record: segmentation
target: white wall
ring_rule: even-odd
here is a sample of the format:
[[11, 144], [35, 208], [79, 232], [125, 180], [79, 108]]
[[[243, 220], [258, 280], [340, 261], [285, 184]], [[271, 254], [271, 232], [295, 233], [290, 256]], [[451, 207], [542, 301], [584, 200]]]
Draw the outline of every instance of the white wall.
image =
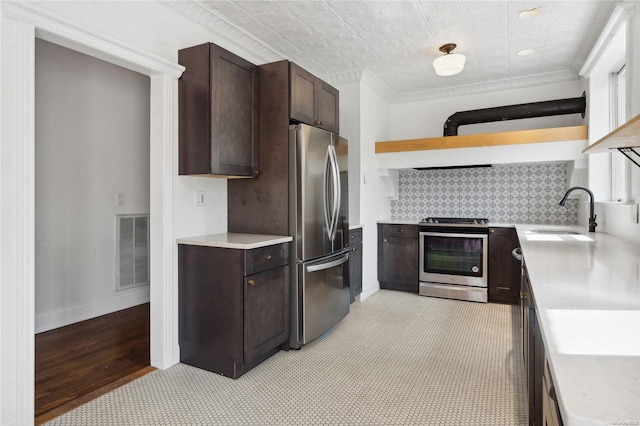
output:
[[[36, 333], [84, 320], [149, 301], [149, 286], [116, 292], [116, 214], [149, 214], [149, 108], [150, 82], [148, 77], [42, 40], [36, 40], [36, 221], [35, 225], [36, 239], [36, 290], [35, 295]], [[125, 193], [125, 205], [116, 205], [115, 192]]]
[[[582, 93], [580, 83], [577, 78], [575, 81], [518, 89], [464, 96], [455, 96], [430, 100], [391, 105], [391, 130], [390, 139], [394, 140], [439, 137], [443, 135], [443, 126], [447, 118], [456, 112], [517, 104], [579, 97]], [[462, 135], [557, 127], [582, 125], [586, 122], [579, 114], [544, 117], [459, 126], [459, 134]]]
[[391, 122], [390, 109], [389, 103], [368, 85], [361, 83], [360, 103], [361, 113], [361, 186], [360, 217], [363, 228], [363, 283], [362, 300], [379, 290], [379, 284], [377, 276], [377, 220], [390, 217], [390, 203], [386, 195], [385, 185], [379, 175], [375, 154], [375, 142], [389, 139]]
[[349, 154], [349, 221], [350, 225], [360, 224], [360, 190], [361, 181], [360, 177], [361, 173], [361, 144], [360, 144], [361, 132], [360, 83], [356, 82], [337, 86], [340, 94], [340, 134], [348, 140]]

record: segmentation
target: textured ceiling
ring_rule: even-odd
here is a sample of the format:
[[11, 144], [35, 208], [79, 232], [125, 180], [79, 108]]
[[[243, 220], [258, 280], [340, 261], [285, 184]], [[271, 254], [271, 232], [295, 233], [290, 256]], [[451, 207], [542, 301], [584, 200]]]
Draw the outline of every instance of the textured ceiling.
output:
[[[389, 99], [395, 102], [531, 86], [577, 79], [579, 70], [604, 27], [617, 2], [611, 1], [298, 1], [211, 1], [200, 0], [192, 2], [170, 1], [166, 4], [215, 31], [265, 62], [287, 58], [334, 84], [366, 77]], [[466, 56], [465, 69], [458, 75], [447, 77], [436, 76], [432, 61], [443, 54], [438, 51], [438, 46], [450, 42], [458, 44], [456, 52]], [[517, 16], [520, 10], [542, 5], [542, 14], [525, 21]], [[535, 47], [535, 54], [518, 57], [517, 51]]]

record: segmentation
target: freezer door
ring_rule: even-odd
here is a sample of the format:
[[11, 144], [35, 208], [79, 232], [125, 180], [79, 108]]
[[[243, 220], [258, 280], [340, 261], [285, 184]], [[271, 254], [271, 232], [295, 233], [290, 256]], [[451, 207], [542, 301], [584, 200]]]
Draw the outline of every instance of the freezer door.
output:
[[298, 264], [298, 299], [301, 309], [297, 309], [300, 314], [299, 323], [299, 344], [305, 344], [315, 339], [329, 330], [344, 318], [349, 312], [349, 289], [346, 284], [344, 275], [350, 252], [346, 251], [319, 260]]
[[303, 260], [318, 258], [343, 249], [347, 245], [346, 237], [348, 233], [348, 179], [347, 170], [348, 156], [347, 141], [324, 130], [305, 125], [298, 125], [290, 127], [290, 137], [295, 146], [295, 180], [291, 186], [292, 213], [296, 243], [296, 259]]

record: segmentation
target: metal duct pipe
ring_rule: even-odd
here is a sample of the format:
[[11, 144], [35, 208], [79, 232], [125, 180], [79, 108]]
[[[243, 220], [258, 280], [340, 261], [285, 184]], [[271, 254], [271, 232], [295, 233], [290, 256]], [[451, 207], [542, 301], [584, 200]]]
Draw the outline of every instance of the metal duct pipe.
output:
[[530, 103], [458, 112], [450, 116], [444, 124], [443, 136], [454, 136], [458, 134], [458, 127], [461, 125], [529, 118], [580, 113], [584, 119], [586, 107], [586, 94], [584, 91], [581, 97]]

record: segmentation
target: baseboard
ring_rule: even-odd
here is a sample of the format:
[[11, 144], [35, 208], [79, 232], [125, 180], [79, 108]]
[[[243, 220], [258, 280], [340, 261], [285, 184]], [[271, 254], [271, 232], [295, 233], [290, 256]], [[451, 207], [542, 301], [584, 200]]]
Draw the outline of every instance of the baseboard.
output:
[[142, 304], [150, 301], [150, 293], [148, 285], [146, 288], [124, 294], [120, 294], [115, 297], [98, 301], [83, 305], [40, 315], [35, 317], [35, 332], [36, 334], [100, 316]]
[[380, 289], [379, 284], [377, 281], [376, 284], [373, 288], [366, 287], [366, 291], [363, 285], [363, 290], [361, 294], [360, 295], [360, 301], [363, 301], [375, 293]]
[[180, 347], [179, 345], [175, 345], [173, 349], [172, 358], [172, 365], [174, 365], [180, 362]]

